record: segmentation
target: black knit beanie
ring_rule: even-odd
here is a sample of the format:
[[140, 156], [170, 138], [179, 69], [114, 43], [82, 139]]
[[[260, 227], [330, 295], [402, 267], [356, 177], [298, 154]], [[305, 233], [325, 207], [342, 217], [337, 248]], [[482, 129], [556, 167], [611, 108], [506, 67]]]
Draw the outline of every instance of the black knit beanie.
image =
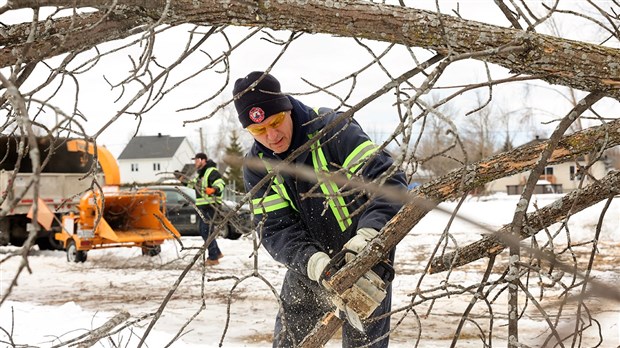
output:
[[[233, 95], [238, 98], [234, 102], [238, 115], [239, 120], [244, 128], [252, 124], [262, 122], [268, 117], [283, 111], [292, 110], [292, 105], [287, 96], [282, 94], [279, 81], [271, 75], [258, 71], [249, 73], [246, 77], [238, 79], [235, 83], [233, 91]], [[242, 95], [236, 96], [242, 92], [259, 79], [261, 79], [254, 87], [247, 91]]]

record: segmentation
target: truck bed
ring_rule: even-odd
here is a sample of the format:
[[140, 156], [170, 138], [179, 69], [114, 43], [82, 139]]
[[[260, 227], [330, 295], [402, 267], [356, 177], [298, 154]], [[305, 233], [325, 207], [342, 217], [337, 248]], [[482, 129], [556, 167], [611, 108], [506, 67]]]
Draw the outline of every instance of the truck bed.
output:
[[[39, 196], [53, 211], [62, 212], [74, 211], [80, 200], [81, 195], [92, 186], [93, 178], [92, 176], [85, 177], [85, 173], [41, 173], [40, 177]], [[4, 211], [8, 209], [9, 203], [27, 187], [33, 177], [33, 173], [18, 173], [5, 201], [0, 208]], [[19, 202], [9, 213], [9, 215], [18, 214], [26, 214], [30, 208], [33, 202], [33, 184]], [[0, 192], [4, 193], [9, 187], [12, 171], [0, 170]], [[103, 176], [98, 174], [99, 183], [102, 185], [103, 181]], [[68, 201], [63, 205], [64, 201]]]

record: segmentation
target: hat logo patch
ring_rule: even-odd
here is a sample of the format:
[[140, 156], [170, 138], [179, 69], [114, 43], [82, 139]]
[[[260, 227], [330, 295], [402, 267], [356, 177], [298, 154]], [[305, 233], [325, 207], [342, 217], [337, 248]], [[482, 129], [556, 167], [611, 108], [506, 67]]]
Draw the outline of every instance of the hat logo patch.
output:
[[249, 117], [254, 123], [258, 123], [262, 122], [265, 118], [265, 113], [263, 109], [259, 107], [253, 107], [249, 112]]

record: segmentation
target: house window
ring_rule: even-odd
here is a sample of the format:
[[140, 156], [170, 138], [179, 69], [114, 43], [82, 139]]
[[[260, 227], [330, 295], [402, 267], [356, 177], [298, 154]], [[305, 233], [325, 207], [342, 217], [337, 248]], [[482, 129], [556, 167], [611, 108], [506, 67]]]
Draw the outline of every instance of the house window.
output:
[[[571, 165], [569, 168], [569, 172], [570, 180], [581, 180], [582, 176], [582, 174], [581, 170], [580, 170], [574, 166]], [[582, 167], [581, 167], [579, 168], [584, 168]]]
[[546, 167], [545, 170], [545, 175], [553, 175], [554, 173], [553, 167]]
[[160, 169], [160, 163], [153, 163], [153, 171], [159, 171]]
[[137, 172], [138, 170], [138, 164], [136, 163], [132, 163], [131, 166], [131, 171], [133, 172]]

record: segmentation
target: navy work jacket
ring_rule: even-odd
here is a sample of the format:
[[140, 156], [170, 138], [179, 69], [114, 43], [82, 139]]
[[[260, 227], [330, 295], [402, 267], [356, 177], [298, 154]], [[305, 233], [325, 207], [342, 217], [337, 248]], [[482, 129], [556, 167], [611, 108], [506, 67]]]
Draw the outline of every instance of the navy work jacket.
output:
[[[380, 230], [401, 208], [403, 204], [388, 201], [380, 196], [376, 196], [369, 202], [368, 195], [346, 185], [340, 193], [336, 187], [337, 196], [327, 194], [334, 191], [334, 185], [326, 181], [319, 185], [315, 182], [310, 182], [289, 174], [279, 174], [273, 180], [259, 188], [252, 198], [254, 221], [259, 227], [263, 245], [275, 260], [307, 276], [306, 266], [310, 257], [320, 250], [331, 256], [340, 251], [345, 243], [354, 236], [358, 228], [368, 227]], [[379, 151], [356, 121], [344, 122], [329, 130], [312, 148], [305, 151], [294, 159], [292, 165], [303, 166], [310, 170], [348, 173], [349, 177], [360, 176], [368, 180], [378, 178], [390, 171], [393, 160], [386, 151]], [[316, 111], [289, 96], [292, 105], [293, 133], [291, 146], [286, 153], [276, 154], [256, 141], [246, 156], [275, 161], [282, 160], [290, 153], [301, 146], [338, 116], [330, 109], [321, 108]], [[264, 168], [244, 167], [244, 180], [248, 192], [270, 172], [270, 166], [267, 162]], [[397, 170], [384, 183], [406, 188], [406, 181], [403, 173]]]

